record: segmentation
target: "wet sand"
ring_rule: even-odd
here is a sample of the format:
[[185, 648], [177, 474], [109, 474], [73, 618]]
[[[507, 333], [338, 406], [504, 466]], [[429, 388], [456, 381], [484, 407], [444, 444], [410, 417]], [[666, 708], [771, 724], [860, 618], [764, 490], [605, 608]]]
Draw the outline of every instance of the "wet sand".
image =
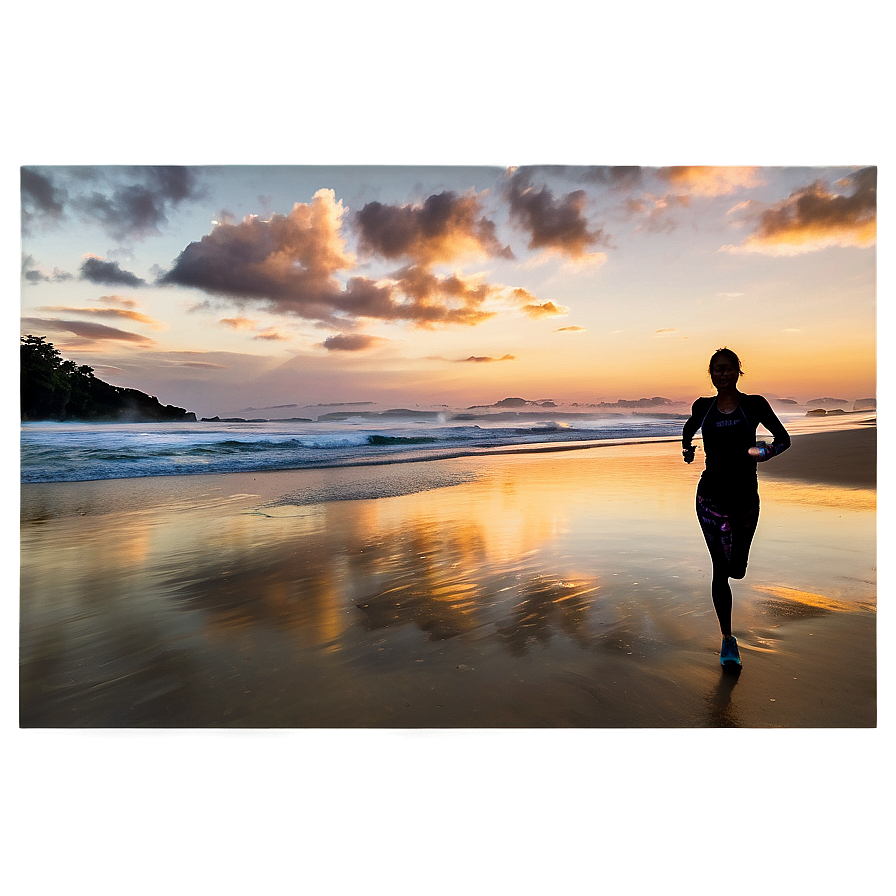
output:
[[[29, 728], [533, 728], [868, 727], [876, 725], [876, 430], [865, 425], [840, 432], [799, 433], [790, 452], [761, 466], [762, 513], [746, 580], [733, 583], [735, 626], [745, 663], [739, 676], [722, 672], [717, 661], [719, 634], [709, 595], [710, 564], [693, 511], [693, 493], [702, 464], [684, 465], [673, 442], [363, 468], [22, 486], [20, 725]], [[411, 494], [351, 500], [378, 477], [390, 477], [389, 494], [400, 481]]]

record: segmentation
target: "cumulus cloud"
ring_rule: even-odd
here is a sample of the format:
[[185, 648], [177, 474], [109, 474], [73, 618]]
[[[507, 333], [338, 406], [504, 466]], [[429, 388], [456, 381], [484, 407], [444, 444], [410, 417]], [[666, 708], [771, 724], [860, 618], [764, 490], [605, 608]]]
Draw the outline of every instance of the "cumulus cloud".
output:
[[132, 286], [145, 286], [147, 282], [130, 272], [123, 270], [117, 262], [107, 261], [95, 256], [86, 256], [80, 267], [80, 275], [82, 279], [98, 284]]
[[329, 337], [322, 342], [323, 347], [329, 351], [355, 352], [368, 350], [376, 347], [386, 340], [376, 336], [354, 333], [349, 334], [341, 333]]
[[716, 166], [673, 166], [657, 169], [656, 173], [659, 178], [669, 184], [672, 190], [681, 191], [690, 196], [705, 197], [713, 197], [729, 195], [743, 188], [753, 187], [762, 184], [758, 168], [754, 167]]
[[102, 317], [129, 320], [150, 325], [155, 329], [162, 329], [163, 325], [158, 321], [148, 315], [132, 310], [124, 308], [85, 308], [69, 306], [41, 306], [35, 310], [44, 312], [76, 314], [80, 314], [92, 317]]
[[363, 251], [389, 259], [407, 258], [417, 265], [428, 266], [439, 263], [452, 262], [465, 255], [513, 258], [512, 250], [497, 239], [495, 223], [483, 215], [479, 197], [474, 194], [459, 195], [451, 191], [430, 195], [422, 204], [388, 205], [376, 201], [367, 203], [354, 215], [353, 224]]
[[[202, 239], [187, 246], [159, 282], [197, 288], [211, 294], [236, 299], [238, 303], [258, 303], [270, 311], [341, 326], [355, 317], [410, 322], [423, 326], [439, 324], [476, 324], [492, 315], [481, 308], [483, 302], [498, 290], [476, 278], [457, 273], [439, 277], [423, 265], [411, 264], [376, 280], [356, 275], [343, 284], [337, 275], [353, 266], [356, 259], [347, 252], [341, 230], [344, 209], [332, 190], [319, 190], [310, 204], [296, 203], [289, 215], [272, 215], [267, 221], [251, 216], [236, 224], [219, 223]], [[421, 254], [430, 259], [439, 255], [432, 246], [445, 246], [445, 242], [434, 238]]]
[[754, 231], [741, 246], [722, 246], [722, 251], [733, 253], [751, 252], [773, 255], [793, 255], [816, 251], [830, 247], [869, 247], [876, 243], [876, 194], [877, 168], [870, 167], [857, 171], [831, 187], [819, 180], [796, 190], [785, 200], [760, 212]]
[[457, 363], [491, 363], [516, 360], [515, 356], [506, 353], [503, 357], [479, 356], [470, 356], [463, 359], [459, 359]]
[[193, 287], [215, 295], [265, 303], [273, 310], [311, 319], [330, 320], [348, 301], [334, 275], [354, 264], [339, 231], [344, 209], [331, 190], [319, 190], [309, 204], [296, 203], [288, 215], [274, 214], [267, 221], [251, 215], [236, 223], [220, 222], [202, 239], [187, 246], [179, 255], [171, 269], [159, 279], [160, 283]]
[[21, 320], [23, 327], [34, 329], [42, 332], [61, 333], [68, 333], [94, 341], [103, 341], [108, 340], [137, 343], [143, 345], [153, 345], [154, 341], [140, 334], [125, 331], [102, 324], [84, 321], [52, 318], [42, 318], [26, 317]]
[[539, 190], [532, 183], [531, 171], [521, 168], [515, 170], [509, 177], [504, 191], [510, 206], [511, 219], [517, 227], [529, 235], [528, 247], [561, 254], [574, 259], [581, 260], [588, 256], [588, 249], [606, 240], [601, 230], [590, 230], [585, 213], [585, 190], [578, 190], [556, 197], [551, 189], [544, 184]]

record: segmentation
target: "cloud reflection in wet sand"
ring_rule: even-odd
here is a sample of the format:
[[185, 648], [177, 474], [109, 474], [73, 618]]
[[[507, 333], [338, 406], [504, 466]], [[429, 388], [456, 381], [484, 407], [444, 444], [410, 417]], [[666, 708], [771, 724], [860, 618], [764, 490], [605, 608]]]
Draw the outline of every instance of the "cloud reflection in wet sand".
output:
[[[167, 507], [24, 520], [22, 561], [22, 723], [27, 725], [358, 726], [394, 724], [400, 709], [411, 724], [570, 724], [611, 724], [614, 717], [635, 724], [676, 717], [672, 708], [652, 717], [650, 697], [618, 716], [606, 708], [615, 682], [627, 693], [626, 674], [670, 675], [664, 662], [716, 636], [703, 572], [693, 564], [703, 558], [698, 530], [679, 525], [691, 515], [692, 483], [666, 474], [666, 458], [657, 458], [646, 480], [639, 458], [609, 451], [564, 460], [561, 474], [549, 459], [491, 459], [476, 468], [473, 480], [401, 497], [283, 506], [277, 512], [246, 493]], [[757, 585], [772, 597], [752, 600], [755, 649], [760, 649], [770, 615], [784, 624], [809, 613], [856, 609], [843, 590], [831, 599], [762, 582], [762, 564]], [[707, 724], [739, 723], [732, 688], [713, 691]], [[476, 669], [476, 684], [456, 679], [457, 669]], [[554, 683], [536, 696], [533, 681]], [[770, 549], [779, 576], [787, 570]]]

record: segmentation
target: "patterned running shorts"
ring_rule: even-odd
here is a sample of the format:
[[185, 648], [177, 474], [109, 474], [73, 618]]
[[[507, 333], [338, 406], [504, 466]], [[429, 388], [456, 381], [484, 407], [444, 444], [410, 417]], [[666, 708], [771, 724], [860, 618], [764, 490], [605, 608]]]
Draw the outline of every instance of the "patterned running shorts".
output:
[[758, 522], [760, 508], [758, 494], [755, 499], [731, 508], [722, 508], [710, 499], [697, 495], [696, 500], [697, 516], [708, 548], [714, 563], [724, 558], [730, 570], [729, 575], [734, 578], [742, 578], [745, 573], [751, 544]]

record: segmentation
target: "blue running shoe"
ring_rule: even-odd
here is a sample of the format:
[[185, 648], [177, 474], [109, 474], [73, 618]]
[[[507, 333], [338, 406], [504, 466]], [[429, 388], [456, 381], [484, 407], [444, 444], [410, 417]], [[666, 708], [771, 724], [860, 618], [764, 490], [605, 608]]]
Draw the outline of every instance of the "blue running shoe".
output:
[[720, 662], [723, 667], [742, 667], [742, 662], [740, 656], [736, 640], [733, 636], [729, 638], [723, 638], [720, 654]]

